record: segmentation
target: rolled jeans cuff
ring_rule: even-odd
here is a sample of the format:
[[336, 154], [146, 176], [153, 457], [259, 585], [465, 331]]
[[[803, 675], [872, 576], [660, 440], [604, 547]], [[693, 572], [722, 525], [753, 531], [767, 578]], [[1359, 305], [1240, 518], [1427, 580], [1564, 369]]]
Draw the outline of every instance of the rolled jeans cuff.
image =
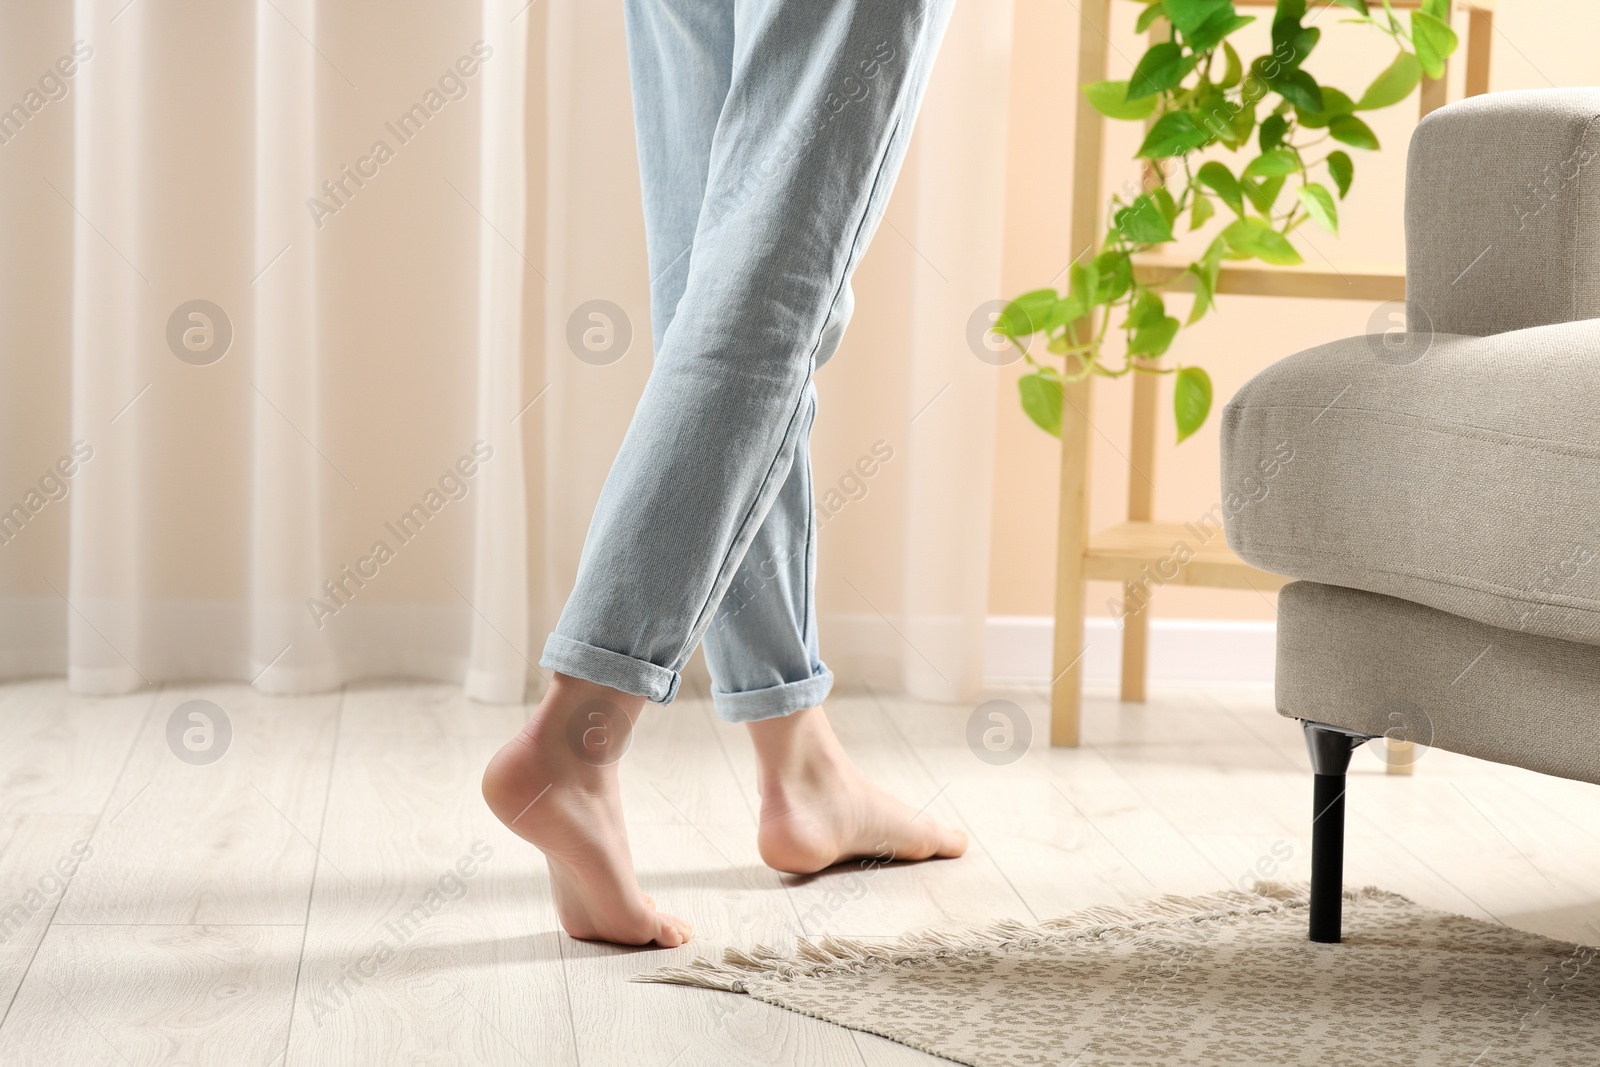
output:
[[724, 721], [736, 723], [752, 722], [785, 716], [804, 709], [820, 705], [831, 690], [833, 676], [825, 666], [818, 665], [818, 673], [807, 679], [751, 691], [728, 693], [713, 689], [712, 696], [718, 717]]
[[540, 662], [547, 669], [643, 697], [660, 704], [670, 704], [677, 694], [681, 680], [681, 673], [651, 663], [552, 633], [547, 639]]

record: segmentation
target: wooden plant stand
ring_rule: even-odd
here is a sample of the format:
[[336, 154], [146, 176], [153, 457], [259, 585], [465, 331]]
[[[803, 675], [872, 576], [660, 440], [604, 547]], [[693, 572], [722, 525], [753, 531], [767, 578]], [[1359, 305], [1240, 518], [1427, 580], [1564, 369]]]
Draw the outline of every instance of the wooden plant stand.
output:
[[[1153, 375], [1136, 374], [1133, 386], [1127, 521], [1090, 535], [1089, 511], [1091, 378], [1067, 385], [1061, 431], [1060, 500], [1051, 699], [1051, 744], [1070, 747], [1079, 745], [1087, 581], [1122, 581], [1128, 605], [1143, 600], [1137, 585], [1149, 569], [1163, 568], [1160, 584], [1277, 591], [1288, 580], [1245, 564], [1230, 550], [1220, 532], [1202, 541], [1185, 524], [1157, 521], [1153, 515], [1158, 383]], [[1219, 294], [1388, 301], [1404, 300], [1404, 272], [1369, 273], [1260, 266], [1223, 266], [1217, 288]], [[1081, 250], [1100, 240], [1105, 223], [1105, 202], [1101, 186], [1104, 120], [1080, 92], [1077, 99], [1070, 247]], [[1455, 0], [1451, 16], [1465, 15], [1465, 95], [1487, 92], [1493, 0]], [[1078, 63], [1078, 85], [1106, 79], [1112, 0], [1079, 0], [1081, 18]], [[1122, 637], [1121, 700], [1142, 703], [1146, 687], [1149, 611], [1142, 606], [1125, 617]], [[1424, 78], [1419, 90], [1421, 116], [1447, 102], [1448, 70], [1443, 79]], [[1182, 272], [1184, 265], [1154, 260], [1136, 266], [1141, 279], [1160, 282]], [[1410, 744], [1390, 741], [1389, 773], [1411, 773]], [[1182, 539], [1195, 551], [1181, 567], [1171, 557], [1174, 544]], [[1235, 0], [1236, 7], [1274, 7], [1274, 0]], [[1421, 0], [1391, 0], [1394, 9], [1417, 8]]]

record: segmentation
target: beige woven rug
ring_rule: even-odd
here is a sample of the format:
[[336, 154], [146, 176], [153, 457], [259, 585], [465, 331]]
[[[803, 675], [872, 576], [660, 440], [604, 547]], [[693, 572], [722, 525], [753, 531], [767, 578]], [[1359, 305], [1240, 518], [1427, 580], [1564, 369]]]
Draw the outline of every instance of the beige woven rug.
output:
[[1227, 892], [1191, 899], [1169, 897], [1130, 909], [1101, 908], [1034, 926], [1010, 922], [962, 936], [931, 933], [882, 944], [829, 938], [800, 942], [791, 955], [763, 947], [639, 975], [639, 981], [683, 984], [732, 991], [977, 1067], [1284, 1064], [1349, 1065], [1399, 1064], [1570, 1067], [1600, 1066], [1600, 963], [1595, 950], [1421, 907], [1399, 896], [1371, 888], [1346, 894], [1343, 945], [1315, 945], [1306, 940], [1305, 886], [1266, 885], [1257, 893]]

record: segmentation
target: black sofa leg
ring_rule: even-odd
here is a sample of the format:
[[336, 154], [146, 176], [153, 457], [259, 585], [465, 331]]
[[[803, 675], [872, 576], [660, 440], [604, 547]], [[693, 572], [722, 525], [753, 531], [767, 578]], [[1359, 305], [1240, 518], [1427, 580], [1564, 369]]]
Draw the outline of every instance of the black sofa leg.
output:
[[1314, 775], [1309, 937], [1312, 942], [1337, 943], [1341, 942], [1344, 828], [1344, 795], [1348, 768], [1354, 749], [1371, 738], [1340, 728], [1303, 720], [1303, 727]]

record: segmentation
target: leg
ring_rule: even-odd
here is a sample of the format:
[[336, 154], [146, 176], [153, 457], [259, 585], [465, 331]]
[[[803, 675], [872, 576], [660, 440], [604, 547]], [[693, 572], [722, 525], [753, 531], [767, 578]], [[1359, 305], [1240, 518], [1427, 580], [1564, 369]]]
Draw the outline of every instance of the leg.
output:
[[752, 722], [748, 725], [756, 753], [762, 805], [757, 845], [766, 864], [787, 873], [809, 874], [851, 858], [872, 856], [884, 861], [958, 857], [966, 851], [967, 837], [962, 831], [946, 828], [874, 786], [853, 764], [833, 733], [822, 707], [813, 707], [788, 715]]
[[1335, 727], [1304, 721], [1303, 728], [1314, 773], [1314, 787], [1309, 935], [1313, 942], [1337, 943], [1341, 940], [1344, 827], [1344, 797], [1348, 767], [1354, 749], [1369, 738]]
[[[1142, 702], [1146, 701], [1147, 656], [1150, 613], [1147, 605], [1123, 618], [1120, 701], [1125, 702]], [[1132, 603], [1139, 587], [1131, 583], [1124, 583], [1124, 603]]]
[[[527, 727], [490, 762], [483, 788], [491, 807], [511, 828], [546, 851], [562, 924], [575, 935], [631, 943], [680, 944], [688, 925], [656, 913], [632, 875], [613, 764], [646, 697], [665, 704], [675, 696], [682, 664], [703, 632], [789, 475], [808, 406], [810, 376], [848, 307], [848, 279], [882, 213], [949, 9], [949, 0], [896, 4], [843, 0], [825, 5], [791, 0], [731, 4], [630, 0], [629, 25], [647, 212], [660, 174], [685, 156], [654, 152], [678, 115], [655, 97], [710, 99], [723, 89], [692, 243], [673, 255], [669, 226], [651, 226], [651, 252], [660, 343], [656, 365], [595, 511], [573, 593], [542, 658], [556, 678]], [[718, 37], [712, 16], [730, 9], [735, 41]], [[734, 72], [723, 83], [712, 54]], [[713, 109], [694, 105], [681, 114], [704, 115]], [[682, 270], [681, 295], [668, 295]]]
[[1085, 598], [1084, 556], [1088, 546], [1089, 462], [1089, 421], [1092, 378], [1065, 386], [1061, 435], [1060, 486], [1051, 697], [1051, 745], [1076, 748], [1080, 742], [1083, 675]]
[[1415, 743], [1390, 737], [1386, 739], [1385, 757], [1386, 773], [1392, 775], [1408, 776], [1413, 774], [1415, 763], [1418, 758]]
[[727, 722], [751, 722], [785, 715], [821, 704], [832, 685], [832, 675], [820, 659], [814, 602], [815, 526], [810, 464], [806, 445], [815, 408], [815, 389], [809, 389], [807, 413], [791, 467], [782, 488], [736, 572], [702, 641], [713, 683], [713, 697], [719, 716]]
[[639, 945], [654, 943], [675, 948], [692, 935], [688, 922], [656, 911], [654, 903], [640, 891], [632, 864], [622, 810], [616, 763], [626, 751], [632, 726], [645, 701], [592, 683], [558, 674], [527, 725], [492, 758], [484, 774], [483, 793], [491, 809], [510, 829], [542, 850], [550, 870], [552, 894], [562, 926], [573, 937]]
[[832, 0], [739, 0], [732, 80], [717, 125], [684, 286], [632, 424], [598, 501], [574, 589], [542, 657], [546, 667], [665, 703], [675, 696], [682, 664], [699, 640], [788, 476], [809, 410], [809, 380], [828, 335], [848, 302], [848, 279], [878, 222], [905, 148], [937, 41], [948, 13], [948, 0]]
[[[655, 911], [654, 903], [639, 890], [631, 862], [621, 804], [616, 763], [623, 753], [645, 697], [558, 673], [529, 722], [490, 762], [482, 782], [486, 802], [508, 827], [545, 852], [560, 921], [571, 936], [631, 944], [680, 945], [690, 937], [689, 923]], [[652, 289], [652, 327], [657, 351], [684, 290], [694, 231], [704, 193], [713, 135], [728, 91], [734, 38], [734, 0], [675, 0], [670, 4], [630, 0], [626, 9], [637, 138]]]
[[947, 829], [873, 786], [852, 763], [833, 733], [821, 705], [833, 679], [819, 658], [814, 604], [815, 526], [810, 468], [805, 443], [811, 421], [809, 414], [790, 474], [720, 604], [703, 643], [713, 678], [713, 696], [721, 719], [748, 724], [756, 753], [762, 806], [757, 845], [766, 863], [789, 873], [811, 873], [856, 856], [915, 860], [962, 855], [967, 843], [963, 832]]

